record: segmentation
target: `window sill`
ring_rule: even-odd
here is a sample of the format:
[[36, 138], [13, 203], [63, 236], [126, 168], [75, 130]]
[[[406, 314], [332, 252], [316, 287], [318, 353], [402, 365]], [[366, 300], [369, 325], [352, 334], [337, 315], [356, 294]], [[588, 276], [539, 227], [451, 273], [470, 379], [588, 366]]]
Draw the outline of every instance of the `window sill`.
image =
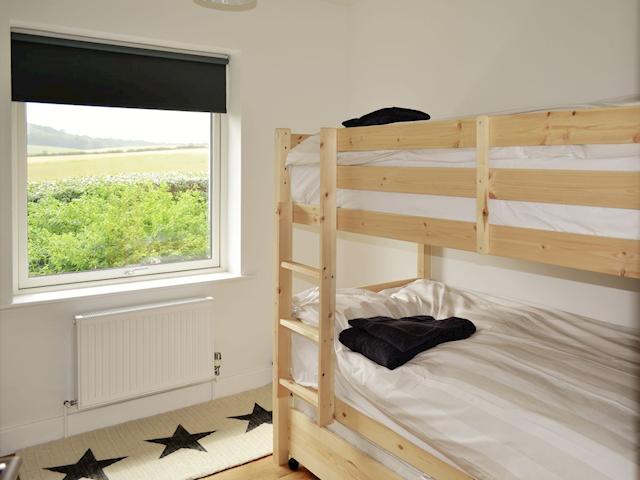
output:
[[226, 282], [253, 278], [253, 276], [235, 274], [227, 272], [214, 272], [147, 280], [87, 287], [74, 288], [70, 289], [29, 293], [21, 293], [14, 295], [11, 304], [0, 305], [0, 310], [4, 310], [26, 306], [58, 302], [96, 296], [114, 295], [129, 292], [142, 291], [152, 289], [160, 289], [205, 283]]

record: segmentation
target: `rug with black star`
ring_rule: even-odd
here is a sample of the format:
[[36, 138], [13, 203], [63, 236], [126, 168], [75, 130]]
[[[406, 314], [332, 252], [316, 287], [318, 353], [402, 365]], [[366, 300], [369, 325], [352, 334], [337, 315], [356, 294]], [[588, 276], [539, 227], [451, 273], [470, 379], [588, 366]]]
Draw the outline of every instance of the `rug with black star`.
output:
[[77, 435], [19, 451], [24, 463], [20, 473], [21, 480], [186, 480], [196, 479], [272, 454], [272, 432], [271, 387], [268, 385], [262, 388], [223, 398], [186, 408]]

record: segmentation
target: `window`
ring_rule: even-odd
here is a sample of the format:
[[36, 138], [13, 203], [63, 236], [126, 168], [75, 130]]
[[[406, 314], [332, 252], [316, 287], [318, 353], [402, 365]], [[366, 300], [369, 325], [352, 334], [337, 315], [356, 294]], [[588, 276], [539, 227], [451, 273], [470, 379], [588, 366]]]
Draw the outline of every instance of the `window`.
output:
[[221, 167], [220, 133], [222, 116], [226, 111], [226, 56], [155, 48], [29, 32], [11, 32], [11, 69], [14, 149], [17, 175], [16, 256], [17, 290], [22, 289], [220, 267]]
[[220, 266], [220, 115], [208, 113], [32, 103], [19, 103], [15, 107], [20, 136], [16, 143], [19, 161], [20, 197], [19, 254], [20, 288], [44, 286]]

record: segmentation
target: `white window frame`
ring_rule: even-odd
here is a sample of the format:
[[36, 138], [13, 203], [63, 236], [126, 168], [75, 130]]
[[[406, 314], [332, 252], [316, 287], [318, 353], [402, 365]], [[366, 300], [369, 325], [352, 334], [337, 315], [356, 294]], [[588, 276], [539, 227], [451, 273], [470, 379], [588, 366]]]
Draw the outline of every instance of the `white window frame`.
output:
[[16, 214], [14, 218], [14, 270], [17, 274], [15, 292], [20, 293], [30, 289], [42, 289], [46, 290], [72, 288], [118, 282], [126, 282], [153, 278], [157, 276], [163, 277], [205, 272], [210, 273], [223, 271], [221, 244], [223, 237], [221, 215], [223, 208], [222, 154], [223, 148], [221, 143], [222, 115], [217, 113], [211, 113], [210, 161], [209, 166], [209, 189], [210, 247], [211, 259], [170, 263], [155, 265], [134, 265], [126, 267], [30, 277], [28, 263], [28, 245], [27, 192], [28, 184], [26, 104], [21, 102], [12, 102], [13, 150], [15, 170]]

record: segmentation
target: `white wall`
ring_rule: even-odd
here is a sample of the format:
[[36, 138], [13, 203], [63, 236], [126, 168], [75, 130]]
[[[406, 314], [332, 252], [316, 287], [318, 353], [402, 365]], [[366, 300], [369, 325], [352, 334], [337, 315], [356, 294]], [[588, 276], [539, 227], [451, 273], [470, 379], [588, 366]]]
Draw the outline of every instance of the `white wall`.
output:
[[391, 104], [421, 107], [437, 118], [465, 114], [562, 103], [583, 102], [639, 93], [640, 87], [640, 61], [639, 0], [487, 0], [479, 2], [471, 0], [354, 0], [350, 15], [350, 111], [355, 114]]
[[[215, 348], [223, 353], [222, 377], [217, 392], [223, 394], [269, 382], [271, 359], [272, 265], [273, 157], [273, 129], [282, 125], [312, 130], [320, 124], [333, 125], [345, 116], [347, 97], [343, 79], [333, 73], [346, 71], [346, 6], [317, 0], [262, 0], [253, 12], [232, 13], [204, 9], [187, 0], [110, 0], [106, 2], [79, 0], [1, 0], [0, 11], [0, 305], [11, 303], [11, 171], [9, 133], [9, 22], [40, 24], [48, 28], [81, 30], [109, 38], [118, 37], [159, 44], [173, 43], [230, 53], [232, 178], [231, 193], [237, 215], [233, 215], [235, 238], [241, 233], [242, 242], [229, 245], [235, 268], [250, 277], [239, 280], [141, 291], [113, 296], [101, 296], [0, 310], [0, 454], [62, 436], [62, 401], [74, 397], [72, 316], [77, 312], [204, 295], [215, 296]], [[74, 415], [69, 421], [71, 433], [208, 399], [211, 387], [205, 385], [112, 407]], [[240, 130], [243, 142], [235, 141]]]
[[[406, 0], [354, 0], [349, 13], [350, 115], [359, 115], [381, 107], [394, 105], [422, 109], [437, 118], [528, 107], [591, 101], [640, 93], [640, 2], [635, 0]], [[639, 282], [594, 274], [449, 250], [436, 250], [433, 268], [434, 277], [449, 284], [548, 305], [594, 317], [638, 326], [640, 314]], [[415, 271], [415, 247], [406, 243], [370, 240], [360, 243], [355, 235], [341, 235], [339, 281], [344, 286], [411, 277]], [[380, 245], [394, 245], [394, 250], [380, 249]]]

